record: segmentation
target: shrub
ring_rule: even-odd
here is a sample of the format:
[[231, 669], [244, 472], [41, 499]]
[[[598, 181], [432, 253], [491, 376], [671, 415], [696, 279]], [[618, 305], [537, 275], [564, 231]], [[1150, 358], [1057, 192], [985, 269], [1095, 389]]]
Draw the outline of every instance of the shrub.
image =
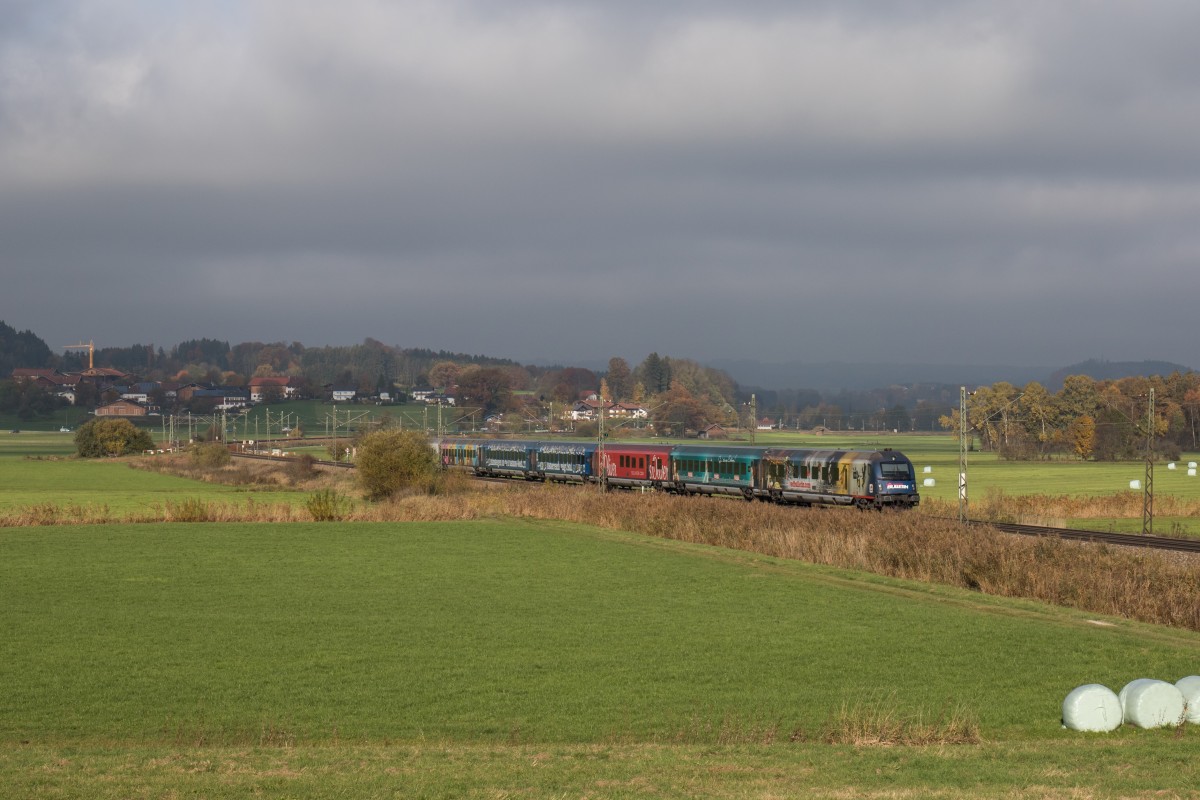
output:
[[359, 481], [369, 500], [379, 500], [391, 497], [401, 490], [414, 486], [427, 489], [433, 485], [438, 468], [437, 456], [426, 437], [414, 431], [392, 430], [381, 430], [369, 434], [362, 439], [358, 446], [357, 471]]
[[289, 478], [294, 481], [302, 481], [310, 479], [316, 475], [315, 463], [317, 459], [310, 454], [304, 453], [289, 462], [286, 470]]
[[185, 498], [177, 502], [167, 501], [166, 506], [166, 520], [174, 522], [208, 522], [214, 519], [209, 503], [199, 498]]
[[193, 465], [197, 467], [212, 469], [223, 467], [230, 463], [231, 457], [227, 448], [221, 442], [209, 442], [195, 445], [190, 450], [190, 458]]
[[322, 489], [310, 496], [306, 502], [306, 508], [314, 521], [339, 521], [347, 517], [351, 509], [351, 500], [333, 489]]
[[154, 443], [149, 433], [136, 427], [128, 419], [98, 418], [90, 421], [79, 427], [74, 438], [79, 456], [93, 458], [126, 455], [153, 449]]

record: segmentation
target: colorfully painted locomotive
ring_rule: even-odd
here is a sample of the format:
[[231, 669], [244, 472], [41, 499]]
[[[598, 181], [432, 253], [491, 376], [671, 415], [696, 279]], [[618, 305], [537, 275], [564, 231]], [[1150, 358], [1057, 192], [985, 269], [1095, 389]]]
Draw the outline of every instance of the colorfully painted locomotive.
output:
[[445, 439], [436, 444], [444, 468], [463, 468], [481, 476], [572, 482], [605, 482], [609, 487], [654, 489], [682, 494], [721, 494], [804, 505], [853, 505], [861, 508], [912, 507], [920, 503], [912, 461], [899, 452], [889, 449], [868, 451], [690, 445], [612, 444], [599, 448], [595, 442], [482, 439]]

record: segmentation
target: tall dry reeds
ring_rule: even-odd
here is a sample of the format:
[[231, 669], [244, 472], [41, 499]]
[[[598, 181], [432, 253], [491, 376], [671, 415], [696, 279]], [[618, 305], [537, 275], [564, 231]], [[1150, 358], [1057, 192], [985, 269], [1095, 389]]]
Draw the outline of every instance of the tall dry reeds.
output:
[[[1093, 497], [1074, 495], [1011, 495], [996, 487], [988, 488], [981, 499], [972, 499], [970, 509], [972, 519], [1009, 523], [1059, 525], [1070, 519], [1141, 518], [1145, 495], [1141, 492], [1127, 491]], [[1164, 516], [1200, 516], [1200, 500], [1170, 495], [1162, 495], [1155, 498], [1155, 513]], [[956, 516], [958, 502], [934, 499], [922, 499], [923, 512], [932, 516]]]

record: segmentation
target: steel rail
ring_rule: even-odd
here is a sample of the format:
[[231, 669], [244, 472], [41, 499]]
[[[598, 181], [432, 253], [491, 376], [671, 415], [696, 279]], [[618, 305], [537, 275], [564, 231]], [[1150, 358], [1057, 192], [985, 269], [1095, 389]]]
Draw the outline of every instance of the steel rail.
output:
[[1122, 546], [1190, 553], [1200, 553], [1200, 539], [1192, 539], [1106, 532], [1006, 523], [972, 520], [969, 524], [973, 526], [989, 526], [1003, 532], [1029, 536], [1054, 537], [1068, 540]]

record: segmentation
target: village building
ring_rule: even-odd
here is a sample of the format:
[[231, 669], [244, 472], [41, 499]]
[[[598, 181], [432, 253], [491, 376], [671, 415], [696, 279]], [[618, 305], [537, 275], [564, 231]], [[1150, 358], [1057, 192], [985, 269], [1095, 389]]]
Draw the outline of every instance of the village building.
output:
[[104, 417], [143, 417], [149, 415], [149, 408], [145, 405], [129, 400], [119, 399], [112, 402], [101, 405], [95, 409], [94, 414], [97, 418]]
[[251, 401], [257, 403], [261, 402], [272, 393], [281, 399], [291, 399], [297, 394], [298, 390], [295, 379], [290, 376], [262, 376], [249, 379], [248, 386]]

